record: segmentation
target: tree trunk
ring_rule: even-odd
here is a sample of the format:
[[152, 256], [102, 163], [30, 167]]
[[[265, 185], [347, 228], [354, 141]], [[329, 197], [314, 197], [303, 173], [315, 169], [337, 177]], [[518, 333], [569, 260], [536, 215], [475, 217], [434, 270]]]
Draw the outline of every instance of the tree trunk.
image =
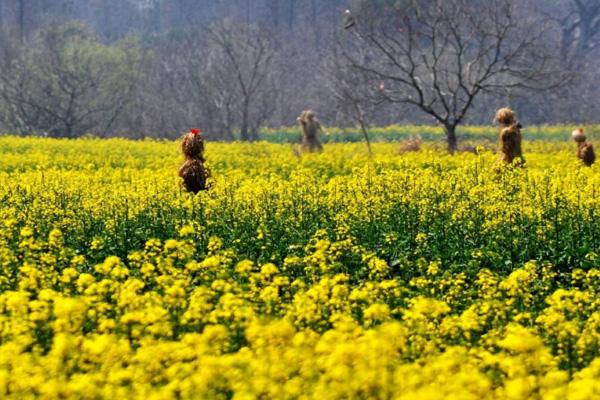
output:
[[276, 31], [279, 27], [279, 1], [281, 0], [272, 0], [268, 3], [268, 7], [271, 19], [271, 22], [274, 26]]
[[289, 5], [289, 16], [288, 23], [289, 29], [293, 31], [294, 30], [295, 10], [295, 0], [290, 0]]
[[246, 0], [246, 5], [245, 16], [246, 24], [250, 24], [250, 17], [251, 11], [250, 0]]
[[248, 132], [248, 128], [247, 124], [242, 124], [240, 131], [240, 139], [243, 141], [248, 141], [250, 140]]
[[451, 124], [447, 124], [446, 126], [445, 124], [445, 130], [447, 138], [448, 147], [448, 151], [450, 154], [454, 154], [457, 149], [456, 125]]
[[371, 156], [372, 155], [372, 151], [370, 141], [368, 130], [367, 126], [363, 117], [361, 115], [358, 119], [362, 133], [366, 143], [369, 155]]
[[66, 124], [65, 127], [65, 134], [64, 132], [65, 137], [70, 139], [74, 137], [73, 130], [73, 126], [70, 124]]
[[225, 108], [226, 111], [224, 123], [224, 131], [226, 132], [227, 140], [233, 141], [235, 140], [234, 131], [234, 125], [232, 119], [232, 114], [231, 107], [229, 103], [226, 103]]
[[248, 116], [248, 110], [246, 106], [243, 111], [241, 127], [240, 128], [240, 139], [243, 141], [249, 141], [250, 139], [249, 135]]
[[226, 126], [223, 131], [225, 136], [225, 140], [228, 141], [234, 141], [235, 139], [235, 137], [230, 126]]
[[25, 0], [20, 0], [18, 4], [18, 15], [19, 33], [21, 42], [23, 42], [25, 38]]
[[246, 141], [252, 141], [252, 132], [250, 132], [251, 129], [249, 121], [250, 113], [250, 98], [247, 96], [243, 102], [242, 109], [242, 118], [240, 130], [240, 136], [241, 140]]

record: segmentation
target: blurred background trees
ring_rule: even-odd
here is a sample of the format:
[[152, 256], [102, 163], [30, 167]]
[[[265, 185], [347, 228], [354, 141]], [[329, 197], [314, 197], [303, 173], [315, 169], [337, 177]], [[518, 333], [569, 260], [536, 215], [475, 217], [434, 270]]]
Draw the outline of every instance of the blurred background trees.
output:
[[[134, 137], [175, 137], [191, 126], [200, 126], [214, 140], [256, 140], [262, 126], [294, 125], [296, 116], [305, 108], [314, 108], [325, 125], [356, 125], [364, 127], [394, 123], [445, 123], [430, 113], [418, 112], [420, 105], [402, 101], [391, 105], [391, 100], [407, 100], [415, 88], [403, 88], [380, 75], [364, 74], [366, 66], [381, 66], [382, 54], [376, 43], [365, 41], [365, 27], [386, 27], [386, 43], [395, 43], [390, 61], [402, 59], [397, 57], [407, 35], [399, 16], [420, 7], [423, 13], [437, 1], [393, 0], [77, 0], [5, 0], [0, 3], [0, 132], [70, 137], [86, 134]], [[511, 5], [512, 38], [526, 37], [534, 26], [537, 39], [553, 51], [552, 68], [560, 67], [561, 85], [541, 93], [529, 84], [516, 85], [506, 75], [493, 78], [494, 90], [478, 89], [473, 99], [458, 96], [457, 114], [449, 114], [449, 122], [490, 124], [494, 108], [505, 105], [516, 107], [525, 124], [566, 122], [581, 123], [600, 122], [600, 106], [593, 98], [600, 88], [600, 6], [597, 0], [503, 0]], [[435, 107], [441, 106], [460, 90], [454, 75], [437, 66], [449, 64], [445, 53], [431, 70], [435, 46], [422, 37], [418, 42], [425, 66], [415, 78], [436, 98]], [[471, 9], [490, 5], [488, 1], [453, 1], [464, 14], [494, 22], [493, 15], [478, 15]], [[350, 8], [358, 26], [344, 30], [343, 11]], [[433, 71], [448, 84], [436, 89], [431, 78]], [[541, 81], [550, 63], [529, 77]], [[454, 26], [466, 31], [475, 25], [457, 20]], [[531, 67], [540, 67], [538, 53], [531, 53]], [[474, 41], [464, 51], [472, 56]], [[460, 113], [465, 99], [469, 112]]]
[[548, 46], [543, 26], [537, 27], [533, 18], [526, 18], [513, 0], [478, 1], [466, 0], [429, 0], [425, 1], [405, 1], [384, 6], [366, 1], [353, 15], [348, 13], [346, 28], [354, 37], [349, 46], [342, 46], [342, 57], [351, 70], [361, 73], [373, 88], [379, 83], [379, 89], [374, 100], [411, 108], [431, 117], [445, 128], [449, 152], [457, 150], [456, 128], [467, 119], [475, 102], [484, 95], [496, 95], [508, 90], [522, 89], [535, 90], [554, 89], [564, 83], [563, 76], [564, 68], [558, 64], [555, 52]]
[[20, 47], [8, 62], [3, 65], [0, 71], [0, 94], [5, 107], [4, 115], [13, 130], [19, 133], [40, 132], [53, 137], [75, 137], [96, 129], [100, 132], [108, 132], [112, 130], [125, 105], [134, 97], [139, 68], [139, 53], [137, 48], [121, 44], [105, 45], [97, 41], [94, 34], [81, 23], [72, 22], [45, 28], [40, 31], [29, 45]]

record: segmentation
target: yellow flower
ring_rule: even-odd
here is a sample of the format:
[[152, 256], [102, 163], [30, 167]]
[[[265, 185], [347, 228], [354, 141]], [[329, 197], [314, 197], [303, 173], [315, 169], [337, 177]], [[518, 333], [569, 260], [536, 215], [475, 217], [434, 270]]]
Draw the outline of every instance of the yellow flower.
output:
[[517, 324], [512, 324], [507, 327], [505, 335], [498, 343], [499, 346], [507, 350], [518, 353], [531, 352], [543, 347], [543, 343], [539, 337], [529, 329]]
[[191, 225], [184, 225], [179, 231], [180, 238], [181, 237], [187, 237], [192, 236], [195, 234], [195, 230], [193, 226]]

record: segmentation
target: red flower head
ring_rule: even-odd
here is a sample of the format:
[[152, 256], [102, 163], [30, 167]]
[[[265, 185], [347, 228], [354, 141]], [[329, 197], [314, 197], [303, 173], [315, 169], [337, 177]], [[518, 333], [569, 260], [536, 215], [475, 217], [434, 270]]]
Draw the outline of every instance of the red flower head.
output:
[[194, 135], [198, 135], [202, 133], [202, 131], [198, 128], [193, 128], [189, 131]]

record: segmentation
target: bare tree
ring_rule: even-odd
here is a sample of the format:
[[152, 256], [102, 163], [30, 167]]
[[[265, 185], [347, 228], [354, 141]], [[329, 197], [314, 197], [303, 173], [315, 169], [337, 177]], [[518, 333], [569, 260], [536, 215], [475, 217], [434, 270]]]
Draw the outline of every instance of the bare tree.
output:
[[354, 16], [355, 24], [347, 30], [352, 38], [345, 43], [343, 54], [348, 66], [363, 73], [367, 78], [383, 86], [378, 96], [388, 102], [412, 106], [431, 116], [445, 128], [449, 153], [457, 149], [456, 127], [464, 121], [476, 98], [483, 93], [497, 92], [506, 88], [526, 87], [536, 89], [551, 87], [557, 81], [551, 77], [557, 72], [551, 61], [551, 57], [541, 46], [544, 30], [538, 25], [520, 15], [514, 0], [481, 1], [459, 0], [402, 1], [402, 6], [372, 7], [368, 1]]
[[[448, 127], [462, 123], [489, 123], [492, 108], [507, 104], [518, 108], [520, 117], [529, 123], [598, 122], [600, 105], [592, 100], [600, 87], [597, 71], [600, 66], [600, 6], [597, 0], [319, 0], [14, 0], [0, 2], [0, 52], [9, 51], [0, 60], [0, 130], [15, 132], [46, 131], [54, 135], [66, 134], [65, 124], [72, 125], [72, 136], [84, 131], [138, 137], [147, 135], [173, 137], [190, 126], [201, 125], [212, 139], [256, 139], [260, 126], [291, 126], [300, 109], [315, 109], [324, 121], [342, 126], [352, 123], [364, 128], [393, 123], [430, 123], [433, 119]], [[77, 106], [68, 113], [108, 103], [109, 94], [119, 97], [126, 88], [129, 97], [112, 103], [126, 105], [115, 112], [95, 112], [73, 125], [63, 112], [58, 119], [30, 104], [57, 111], [55, 106], [71, 95], [56, 86], [67, 69], [55, 74], [59, 61], [39, 38], [40, 31], [75, 19], [84, 21], [97, 31], [92, 40], [71, 41], [64, 62], [77, 53], [105, 61], [90, 65], [83, 56], [74, 60], [72, 65], [89, 66], [81, 69], [73, 67], [70, 73], [83, 77], [90, 72], [96, 86], [78, 94]], [[541, 92], [529, 89], [548, 87], [550, 65], [541, 41], [561, 54], [571, 77], [563, 88]], [[135, 72], [125, 61], [99, 75], [97, 71], [113, 57], [134, 57]], [[122, 40], [130, 35], [140, 39], [137, 44], [144, 62], [137, 61], [136, 51], [123, 51]], [[344, 31], [341, 16], [348, 4], [353, 4], [352, 22]], [[344, 51], [334, 55], [332, 49], [341, 30]], [[144, 77], [137, 85], [122, 77], [128, 74]], [[499, 57], [487, 73], [498, 42]]]
[[52, 136], [74, 137], [93, 130], [100, 134], [110, 129], [126, 103], [130, 99], [135, 77], [136, 55], [121, 48], [104, 46], [97, 43], [91, 33], [84, 26], [75, 23], [49, 28], [42, 33], [34, 45], [10, 63], [4, 65], [5, 69], [0, 75], [0, 95], [15, 114], [16, 130], [23, 132], [32, 131], [45, 132]]
[[[236, 23], [228, 20], [224, 20], [208, 28], [208, 36], [209, 46], [214, 46], [214, 68], [218, 68], [221, 75], [227, 82], [235, 82], [237, 95], [239, 96], [239, 109], [240, 117], [239, 126], [241, 140], [254, 140], [258, 138], [251, 128], [260, 125], [258, 119], [265, 119], [264, 111], [269, 109], [264, 107], [264, 102], [276, 102], [272, 92], [265, 86], [271, 81], [269, 77], [272, 71], [277, 53], [275, 45], [269, 35], [259, 27]], [[259, 110], [255, 107], [260, 104]]]
[[201, 126], [211, 139], [234, 140], [238, 130], [241, 140], [257, 140], [259, 129], [274, 113], [279, 95], [275, 85], [282, 70], [274, 43], [259, 27], [223, 20], [205, 28], [189, 28], [164, 36], [155, 48], [148, 86], [141, 89], [147, 99], [146, 105], [152, 109], [148, 121], [164, 115], [160, 125], [169, 132], [179, 132], [192, 126]]
[[[194, 29], [188, 29], [174, 36], [167, 36], [162, 39], [160, 45], [156, 46], [152, 69], [149, 73], [149, 87], [142, 90], [151, 92], [147, 94], [153, 115], [148, 116], [150, 121], [158, 115], [165, 115], [161, 124], [163, 130], [178, 134], [192, 126], [199, 126], [213, 139], [233, 140], [234, 118], [234, 105], [237, 98], [234, 83], [230, 74], [218, 74], [219, 65], [214, 65], [212, 52], [206, 41], [205, 32]], [[227, 81], [223, 75], [227, 75]]]
[[[333, 49], [333, 56], [328, 59], [327, 67], [329, 79], [327, 85], [335, 100], [339, 111], [346, 118], [348, 118], [358, 124], [363, 135], [369, 154], [372, 154], [369, 133], [369, 129], [370, 121], [381, 104], [382, 99], [377, 97], [377, 91], [382, 89], [379, 87], [374, 87], [373, 82], [366, 77], [362, 72], [343, 63], [343, 59], [337, 53], [337, 49]], [[354, 55], [354, 59], [361, 63], [365, 62], [366, 53], [359, 50]]]
[[[216, 120], [214, 123], [218, 131], [222, 132], [224, 139], [229, 140], [235, 140], [234, 132], [238, 120], [240, 99], [238, 95], [239, 91], [239, 87], [235, 79], [231, 77], [236, 75], [232, 65], [220, 65], [221, 53], [218, 51], [209, 51], [205, 58], [204, 83], [206, 87], [207, 100], [211, 104], [212, 114]], [[202, 84], [198, 81], [198, 85]]]
[[[563, 59], [575, 62], [579, 60], [587, 59], [590, 54], [600, 46], [600, 3], [596, 0], [569, 0], [551, 10], [546, 10], [545, 15], [559, 24], [561, 31], [561, 52]], [[546, 8], [551, 5], [545, 4]]]
[[597, 102], [580, 100], [594, 98], [600, 87], [600, 81], [597, 71], [600, 66], [600, 10], [600, 2], [593, 0], [530, 0], [526, 2], [531, 6], [530, 13], [545, 21], [550, 28], [546, 40], [555, 47], [560, 57], [562, 65], [569, 74], [569, 83], [549, 92], [537, 93], [514, 91], [516, 105], [522, 107], [530, 121], [537, 123], [557, 123], [566, 122], [587, 123], [598, 120], [599, 108]]
[[19, 33], [19, 37], [22, 42], [25, 40], [25, 1], [23, 0], [18, 0], [18, 21]]

